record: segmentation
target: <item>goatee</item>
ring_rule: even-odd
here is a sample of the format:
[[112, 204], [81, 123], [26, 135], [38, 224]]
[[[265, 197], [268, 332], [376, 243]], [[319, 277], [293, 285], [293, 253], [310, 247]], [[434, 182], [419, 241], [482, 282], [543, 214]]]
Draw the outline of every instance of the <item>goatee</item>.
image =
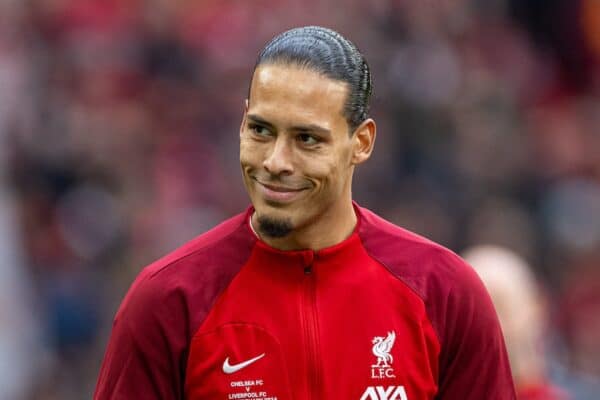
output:
[[291, 221], [282, 219], [276, 219], [264, 216], [260, 216], [257, 220], [259, 225], [258, 228], [259, 232], [266, 237], [273, 238], [281, 238], [286, 236], [292, 232], [293, 228]]

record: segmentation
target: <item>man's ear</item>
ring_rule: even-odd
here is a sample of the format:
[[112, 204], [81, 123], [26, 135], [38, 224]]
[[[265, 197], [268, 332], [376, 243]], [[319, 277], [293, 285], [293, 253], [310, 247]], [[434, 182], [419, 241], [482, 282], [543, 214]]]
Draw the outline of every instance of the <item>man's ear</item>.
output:
[[243, 131], [246, 124], [246, 119], [248, 108], [248, 99], [246, 99], [245, 98], [243, 115], [240, 127], [240, 135], [241, 135]]
[[376, 125], [374, 119], [368, 118], [359, 125], [355, 130], [352, 137], [353, 145], [352, 164], [355, 165], [361, 164], [369, 158], [372, 152], [374, 146], [376, 135]]

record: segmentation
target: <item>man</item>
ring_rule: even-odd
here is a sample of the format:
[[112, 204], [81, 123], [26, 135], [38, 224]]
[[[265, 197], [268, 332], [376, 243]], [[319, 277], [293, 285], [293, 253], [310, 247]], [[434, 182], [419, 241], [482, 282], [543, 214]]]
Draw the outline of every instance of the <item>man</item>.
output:
[[393, 225], [352, 202], [351, 185], [354, 168], [370, 157], [377, 127], [367, 114], [371, 87], [370, 68], [355, 46], [336, 32], [320, 27], [303, 27], [286, 32], [273, 39], [260, 54], [253, 75], [240, 130], [240, 157], [244, 182], [253, 205], [247, 211], [227, 221], [144, 269], [133, 285], [118, 311], [95, 395], [95, 399], [374, 399], [405, 400], [428, 399], [515, 399], [507, 357], [497, 318], [487, 293], [473, 271], [451, 251]]

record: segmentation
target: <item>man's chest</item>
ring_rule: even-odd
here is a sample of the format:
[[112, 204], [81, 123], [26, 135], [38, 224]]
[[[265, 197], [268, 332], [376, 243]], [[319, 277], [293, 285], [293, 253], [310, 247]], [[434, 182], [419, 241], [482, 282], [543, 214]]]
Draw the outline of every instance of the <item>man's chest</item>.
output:
[[330, 280], [325, 274], [300, 276], [296, 279], [260, 279], [256, 276], [240, 276], [217, 301], [191, 342], [186, 371], [186, 394], [188, 400], [209, 399], [302, 399], [412, 400], [432, 399], [437, 389], [439, 344], [427, 317], [421, 300], [401, 283], [378, 271], [367, 269], [359, 273]]

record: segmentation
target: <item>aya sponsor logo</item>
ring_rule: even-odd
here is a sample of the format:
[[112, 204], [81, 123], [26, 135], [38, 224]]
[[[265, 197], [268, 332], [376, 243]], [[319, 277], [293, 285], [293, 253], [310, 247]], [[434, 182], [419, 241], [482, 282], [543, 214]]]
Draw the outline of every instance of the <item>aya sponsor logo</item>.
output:
[[405, 390], [403, 386], [369, 386], [365, 391], [359, 400], [408, 400]]

